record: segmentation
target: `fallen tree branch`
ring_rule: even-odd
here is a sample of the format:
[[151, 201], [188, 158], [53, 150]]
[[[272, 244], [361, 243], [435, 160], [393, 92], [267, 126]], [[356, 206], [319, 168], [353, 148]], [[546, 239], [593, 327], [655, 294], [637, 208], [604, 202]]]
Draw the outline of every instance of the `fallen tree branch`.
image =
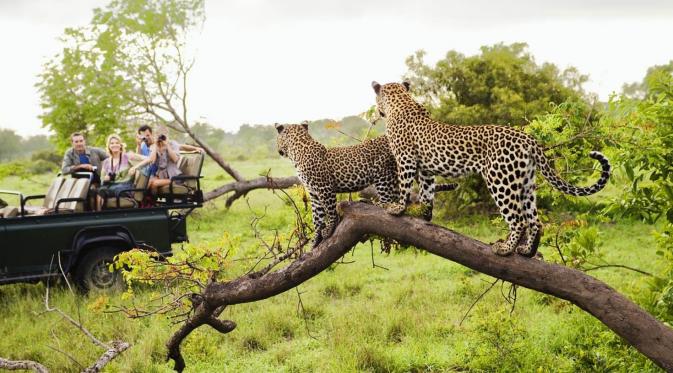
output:
[[15, 361], [3, 358], [0, 358], [0, 369], [11, 370], [32, 370], [38, 373], [48, 373], [48, 369], [43, 365], [34, 361], [26, 360], [19, 360]]
[[339, 205], [344, 216], [333, 234], [310, 252], [304, 254], [284, 268], [258, 276], [252, 273], [227, 282], [213, 282], [208, 284], [194, 313], [171, 338], [167, 345], [169, 353], [168, 357], [175, 361], [175, 369], [181, 371], [185, 365], [179, 349], [181, 343], [193, 330], [204, 324], [209, 324], [214, 311], [219, 307], [262, 300], [291, 289], [318, 274], [339, 259], [368, 234], [372, 234], [390, 238], [402, 243], [411, 245], [493, 277], [564, 299], [571, 302], [595, 317], [663, 369], [673, 372], [673, 330], [662, 323], [606, 284], [578, 270], [516, 255], [501, 257], [492, 253], [489, 245], [416, 218], [391, 216], [376, 206], [354, 202], [344, 202]]

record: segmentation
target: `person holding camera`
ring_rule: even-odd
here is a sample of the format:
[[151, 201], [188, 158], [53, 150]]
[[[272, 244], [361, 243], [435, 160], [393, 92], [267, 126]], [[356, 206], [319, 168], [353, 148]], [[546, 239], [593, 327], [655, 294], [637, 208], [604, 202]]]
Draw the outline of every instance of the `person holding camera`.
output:
[[131, 169], [134, 170], [147, 164], [154, 165], [156, 169], [155, 175], [150, 178], [149, 185], [150, 193], [156, 196], [159, 188], [170, 184], [172, 177], [177, 176], [181, 174], [178, 164], [180, 156], [179, 152], [182, 147], [177, 141], [169, 140], [166, 134], [160, 134], [150, 148], [151, 149], [149, 157], [145, 160]]
[[103, 162], [101, 171], [103, 184], [99, 189], [98, 205], [100, 210], [104, 202], [104, 198], [115, 198], [118, 191], [133, 188], [133, 184], [136, 168], [132, 167], [132, 163], [142, 163], [147, 158], [141, 155], [131, 152], [124, 152], [125, 148], [120, 136], [113, 134], [107, 137], [106, 145], [106, 149], [109, 156]]

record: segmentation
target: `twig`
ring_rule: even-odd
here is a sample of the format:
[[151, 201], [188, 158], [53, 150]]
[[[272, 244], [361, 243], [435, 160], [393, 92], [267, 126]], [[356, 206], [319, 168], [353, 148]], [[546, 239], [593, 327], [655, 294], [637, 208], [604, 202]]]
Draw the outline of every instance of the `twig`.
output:
[[373, 240], [369, 240], [370, 243], [371, 255], [372, 268], [381, 268], [385, 270], [389, 270], [389, 269], [383, 266], [377, 265], [375, 262], [374, 257], [373, 244]]
[[308, 320], [304, 306], [301, 296], [302, 293], [299, 291], [298, 287], [295, 287], [295, 288], [298, 298], [297, 312], [301, 311], [302, 316], [305, 326], [307, 333], [309, 337], [315, 340], [319, 339], [312, 335], [309, 327]]
[[619, 264], [615, 264], [595, 265], [591, 263], [588, 264], [594, 265], [594, 267], [588, 268], [584, 268], [583, 271], [586, 272], [598, 269], [607, 268], [620, 268], [630, 270], [647, 276], [654, 277], [654, 275], [648, 272], [639, 269], [624, 265]]
[[561, 225], [559, 225], [555, 237], [555, 246], [557, 250], [564, 265], [567, 265], [567, 263], [564, 257], [560, 248], [559, 241], [559, 237], [561, 230]]
[[493, 288], [497, 283], [501, 279], [497, 279], [492, 283], [491, 283], [489, 287], [476, 298], [476, 299], [470, 306], [459, 323], [460, 327], [464, 321], [467, 317], [475, 305]]

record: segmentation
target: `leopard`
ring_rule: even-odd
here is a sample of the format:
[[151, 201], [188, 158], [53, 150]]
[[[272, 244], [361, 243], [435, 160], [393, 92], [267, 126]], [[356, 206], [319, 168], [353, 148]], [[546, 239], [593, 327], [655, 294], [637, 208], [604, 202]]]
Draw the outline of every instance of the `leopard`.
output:
[[[390, 150], [387, 137], [381, 136], [366, 140], [359, 144], [354, 145], [329, 148], [314, 139], [309, 132], [309, 124], [304, 122], [300, 124], [274, 124], [277, 131], [277, 147], [280, 156], [290, 159], [294, 165], [300, 181], [307, 189], [311, 202], [311, 209], [315, 235], [313, 242], [313, 248], [332, 234], [339, 221], [336, 205], [336, 194], [358, 192], [372, 185], [378, 197], [377, 205], [384, 207], [396, 201], [400, 193], [399, 189], [396, 162]], [[435, 189], [434, 182], [431, 189], [439, 191], [449, 191], [455, 189], [456, 184], [438, 184]], [[424, 216], [427, 220], [432, 217], [432, 212], [425, 209]], [[423, 201], [431, 205], [431, 201]]]
[[509, 228], [507, 239], [500, 239], [491, 245], [492, 251], [498, 255], [506, 256], [515, 252], [523, 256], [532, 257], [536, 255], [542, 233], [542, 225], [538, 216], [535, 191], [535, 178], [537, 169], [556, 190], [575, 196], [586, 196], [597, 193], [605, 187], [610, 177], [611, 167], [609, 160], [599, 151], [591, 151], [588, 156], [600, 163], [601, 173], [597, 181], [589, 187], [578, 187], [562, 179], [555, 170], [552, 162], [544, 153], [545, 148], [532, 136], [512, 127], [499, 125], [462, 125], [442, 123], [432, 119], [427, 109], [412, 97], [409, 82], [380, 84], [374, 81], [372, 87], [376, 95], [376, 109], [386, 125], [385, 133], [398, 168], [399, 198], [386, 209], [389, 213], [399, 215], [405, 211], [414, 179], [418, 179], [421, 193], [431, 193], [431, 183], [435, 176], [454, 178], [476, 173], [483, 178], [490, 194]]

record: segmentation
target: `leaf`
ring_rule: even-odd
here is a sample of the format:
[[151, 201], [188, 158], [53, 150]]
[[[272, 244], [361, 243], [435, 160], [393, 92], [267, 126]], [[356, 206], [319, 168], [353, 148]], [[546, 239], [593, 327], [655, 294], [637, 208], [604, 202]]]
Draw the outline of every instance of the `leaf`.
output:
[[673, 207], [667, 211], [666, 216], [668, 221], [673, 224]]

